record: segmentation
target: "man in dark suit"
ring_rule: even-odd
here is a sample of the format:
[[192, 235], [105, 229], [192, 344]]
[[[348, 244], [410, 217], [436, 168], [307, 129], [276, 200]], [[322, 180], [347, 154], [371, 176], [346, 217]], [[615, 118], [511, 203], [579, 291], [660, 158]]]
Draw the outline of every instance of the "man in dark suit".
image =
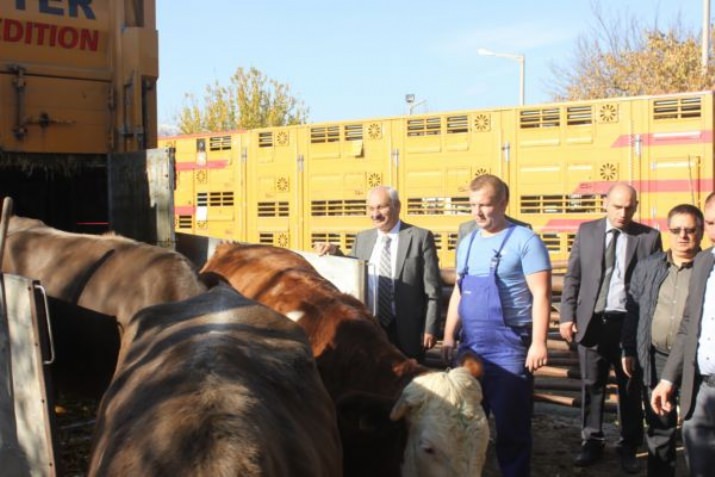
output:
[[[715, 276], [712, 272], [715, 265], [715, 251], [712, 247], [699, 253], [695, 258], [690, 285], [690, 290], [679, 329], [659, 383], [653, 391], [650, 403], [654, 411], [661, 416], [674, 410], [673, 400], [676, 387], [680, 388], [680, 412], [684, 419], [682, 430], [686, 456], [691, 476], [702, 477], [713, 475], [715, 468], [715, 315]], [[711, 193], [706, 200], [704, 208], [705, 230], [711, 241], [715, 243], [715, 193]]]
[[659, 231], [632, 221], [637, 208], [637, 192], [630, 185], [619, 183], [609, 189], [605, 200], [606, 218], [580, 224], [569, 258], [563, 286], [560, 314], [560, 333], [567, 342], [577, 341], [581, 375], [582, 413], [582, 445], [574, 463], [578, 466], [589, 466], [602, 457], [604, 442], [602, 426], [604, 401], [609, 370], [614, 368], [618, 387], [618, 402], [621, 425], [620, 451], [622, 469], [634, 473], [639, 471], [635, 450], [642, 443], [643, 427], [639, 380], [629, 380], [621, 366], [622, 349], [620, 342], [622, 326], [626, 313], [626, 296], [632, 272], [637, 262], [662, 249]]
[[[368, 303], [376, 301], [378, 305], [377, 315], [389, 338], [406, 355], [421, 361], [424, 357], [424, 352], [434, 346], [441, 306], [442, 285], [433, 233], [429, 231], [400, 221], [401, 204], [397, 191], [391, 187], [379, 186], [369, 192], [367, 200], [367, 211], [375, 228], [358, 233], [350, 255], [374, 264], [377, 273], [370, 282]], [[335, 244], [316, 243], [313, 248], [319, 254], [343, 254]]]

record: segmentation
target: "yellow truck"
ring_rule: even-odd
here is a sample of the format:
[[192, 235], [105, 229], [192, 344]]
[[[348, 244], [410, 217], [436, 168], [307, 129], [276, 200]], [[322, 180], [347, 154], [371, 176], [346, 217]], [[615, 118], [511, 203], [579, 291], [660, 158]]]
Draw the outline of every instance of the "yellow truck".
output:
[[158, 76], [158, 42], [154, 0], [0, 0], [0, 185], [0, 196], [13, 196], [16, 214], [39, 218], [58, 228], [89, 232], [106, 230], [110, 225], [115, 229], [126, 231], [121, 224], [126, 218], [113, 220], [112, 216], [121, 217], [125, 210], [139, 208], [142, 198], [126, 199], [133, 189], [144, 192], [141, 185], [130, 184], [143, 173], [133, 168], [142, 164], [146, 149], [156, 148], [157, 134], [156, 84]]

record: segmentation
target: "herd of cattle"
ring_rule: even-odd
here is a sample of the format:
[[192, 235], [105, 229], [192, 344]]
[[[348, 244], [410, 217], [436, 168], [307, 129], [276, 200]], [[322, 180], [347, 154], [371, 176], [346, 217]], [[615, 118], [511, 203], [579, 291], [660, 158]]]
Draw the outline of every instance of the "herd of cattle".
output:
[[482, 407], [480, 384], [465, 366], [446, 371], [432, 371], [405, 357], [389, 340], [377, 321], [360, 301], [339, 291], [298, 254], [285, 249], [259, 245], [221, 244], [200, 272], [181, 254], [114, 235], [93, 236], [58, 231], [34, 219], [11, 217], [1, 271], [40, 280], [49, 295], [69, 310], [51, 323], [58, 354], [53, 376], [60, 391], [101, 394], [88, 476], [162, 475], [189, 476], [480, 476], [484, 465], [489, 429]]

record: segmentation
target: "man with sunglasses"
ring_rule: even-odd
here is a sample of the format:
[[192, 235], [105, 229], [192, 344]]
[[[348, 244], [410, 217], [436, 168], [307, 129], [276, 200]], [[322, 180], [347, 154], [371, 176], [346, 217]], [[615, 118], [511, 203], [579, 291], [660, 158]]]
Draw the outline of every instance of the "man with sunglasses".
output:
[[[715, 466], [715, 275], [715, 250], [711, 247], [699, 253], [694, 259], [689, 291], [680, 326], [674, 340], [672, 349], [660, 377], [660, 381], [653, 391], [650, 404], [654, 412], [659, 415], [667, 415], [676, 407], [674, 401], [676, 389], [680, 392], [679, 400], [681, 415], [683, 420], [682, 431], [685, 453], [690, 475], [694, 477], [712, 476]], [[711, 242], [715, 242], [715, 193], [711, 193], [706, 199], [703, 210], [705, 232]]]
[[661, 417], [650, 408], [651, 394], [658, 382], [673, 345], [680, 323], [688, 293], [693, 261], [700, 249], [704, 221], [702, 212], [695, 206], [683, 203], [671, 209], [667, 217], [671, 248], [666, 252], [658, 252], [637, 264], [632, 276], [626, 304], [628, 312], [624, 320], [622, 335], [623, 356], [622, 364], [625, 374], [632, 379], [642, 379], [645, 391], [643, 395], [646, 422], [648, 427], [646, 439], [648, 450], [647, 473], [649, 477], [671, 477], [675, 475], [676, 458], [675, 443], [677, 424], [677, 412], [675, 408]]

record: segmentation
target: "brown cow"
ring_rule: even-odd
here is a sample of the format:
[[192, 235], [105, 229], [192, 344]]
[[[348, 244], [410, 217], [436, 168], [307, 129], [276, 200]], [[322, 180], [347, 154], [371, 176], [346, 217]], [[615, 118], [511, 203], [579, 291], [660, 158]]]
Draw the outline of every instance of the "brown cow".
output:
[[89, 470], [89, 476], [192, 476], [334, 477], [342, 475], [341, 449], [334, 411], [328, 394], [322, 384], [305, 335], [298, 325], [266, 307], [243, 297], [227, 285], [220, 285], [203, 294], [184, 301], [153, 306], [140, 311], [130, 322], [128, 335], [133, 337], [126, 355], [118, 364], [117, 373], [101, 402]]
[[[51, 297], [58, 299], [51, 313], [57, 356], [53, 372], [54, 376], [73, 376], [74, 383], [83, 383], [83, 389], [71, 389], [76, 392], [100, 396], [108, 384], [116, 363], [119, 339], [116, 322], [123, 328], [136, 312], [147, 306], [192, 297], [206, 290], [192, 264], [183, 256], [172, 251], [111, 234], [100, 236], [64, 232], [50, 227], [38, 220], [19, 217], [11, 217], [1, 271], [39, 280]], [[89, 313], [71, 307], [78, 306], [97, 313]], [[69, 381], [60, 379], [59, 387], [67, 386]], [[91, 356], [91, 349], [99, 351]]]
[[115, 316], [120, 326], [124, 326], [135, 313], [146, 306], [188, 298], [206, 290], [205, 286], [200, 282], [192, 264], [184, 256], [172, 251], [132, 240], [121, 236], [110, 234], [100, 236], [65, 232], [50, 227], [38, 220], [12, 216], [9, 223], [5, 253], [1, 271], [40, 280], [50, 296], [108, 315]]
[[[401, 399], [399, 409], [395, 408], [392, 421], [389, 414], [415, 377], [431, 373], [428, 369], [407, 358], [389, 342], [384, 331], [362, 303], [354, 297], [340, 292], [317, 272], [303, 257], [289, 250], [261, 245], [242, 245], [220, 244], [201, 272], [208, 277], [215, 274], [226, 279], [241, 293], [266, 305], [296, 321], [307, 332], [323, 382], [336, 404], [343, 448], [344, 471], [346, 476], [399, 476], [403, 457], [414, 460], [402, 466], [406, 470], [421, 467], [431, 469], [425, 476], [454, 476], [479, 475], [482, 458], [451, 459], [456, 454], [475, 455], [483, 451], [483, 447], [473, 447], [474, 441], [464, 433], [474, 429], [467, 424], [479, 419], [485, 425], [486, 419], [475, 410], [481, 401], [481, 389], [477, 380], [472, 378], [469, 390], [464, 380], [452, 379], [455, 384], [449, 391], [445, 385], [419, 392], [410, 392], [410, 399]], [[439, 437], [416, 435], [428, 428], [417, 420], [445, 416], [446, 421], [439, 426], [442, 431]], [[476, 405], [455, 405], [455, 399], [477, 400]], [[416, 452], [405, 453], [405, 445], [408, 440], [416, 447]], [[432, 409], [427, 413], [415, 412], [427, 408]], [[468, 463], [463, 466], [453, 464], [457, 461]], [[428, 465], [419, 465], [414, 462], [432, 462]], [[450, 396], [440, 395], [440, 391], [451, 393]], [[424, 387], [416, 381], [413, 387]]]

